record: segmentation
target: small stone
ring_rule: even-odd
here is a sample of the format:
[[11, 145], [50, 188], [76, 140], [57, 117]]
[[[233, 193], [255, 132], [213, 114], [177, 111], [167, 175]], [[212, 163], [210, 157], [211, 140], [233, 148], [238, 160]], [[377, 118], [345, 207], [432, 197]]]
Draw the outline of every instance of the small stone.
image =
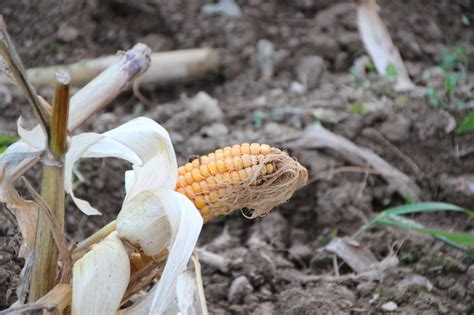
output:
[[195, 117], [201, 120], [202, 123], [217, 122], [222, 121], [224, 114], [219, 106], [218, 101], [210, 96], [205, 92], [200, 92], [195, 96], [185, 100], [189, 107], [192, 112], [196, 115]]
[[308, 89], [313, 89], [319, 86], [321, 78], [325, 70], [324, 59], [320, 56], [306, 56], [301, 59], [298, 63], [295, 69], [297, 79]]
[[79, 35], [79, 30], [71, 26], [64, 25], [59, 28], [57, 32], [57, 36], [58, 40], [62, 41], [67, 43], [76, 40]]
[[306, 87], [302, 84], [296, 81], [293, 81], [290, 85], [289, 89], [291, 93], [298, 95], [304, 94], [306, 91]]
[[389, 118], [389, 120], [384, 122], [380, 127], [380, 131], [387, 140], [394, 142], [399, 142], [403, 140], [408, 136], [410, 127], [411, 127], [411, 122], [406, 118], [400, 115], [396, 115]]
[[296, 244], [292, 246], [289, 249], [290, 258], [292, 258], [298, 261], [308, 261], [312, 255], [313, 251], [311, 247], [305, 244]]
[[382, 310], [388, 312], [392, 312], [398, 309], [398, 305], [395, 302], [391, 301], [390, 302], [384, 303], [381, 307]]
[[202, 132], [203, 134], [209, 136], [207, 137], [215, 138], [223, 136], [228, 134], [229, 130], [228, 129], [224, 124], [220, 123], [214, 123], [209, 126], [204, 127], [202, 128]]
[[233, 280], [230, 286], [228, 293], [227, 298], [230, 303], [240, 303], [245, 296], [253, 292], [253, 287], [250, 283], [249, 279], [245, 276], [239, 276]]
[[371, 295], [374, 291], [376, 287], [376, 283], [369, 281], [371, 282], [363, 282], [356, 286], [356, 292], [358, 292], [359, 296], [363, 297], [367, 297]]

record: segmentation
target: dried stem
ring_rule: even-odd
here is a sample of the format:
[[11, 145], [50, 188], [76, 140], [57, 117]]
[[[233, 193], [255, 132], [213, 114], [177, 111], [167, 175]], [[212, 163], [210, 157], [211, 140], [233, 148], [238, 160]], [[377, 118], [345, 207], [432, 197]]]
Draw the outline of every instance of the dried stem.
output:
[[69, 282], [71, 274], [72, 266], [72, 260], [66, 239], [58, 223], [56, 218], [53, 214], [51, 209], [45, 202], [41, 196], [36, 192], [32, 186], [25, 177], [22, 177], [25, 186], [29, 192], [32, 196], [35, 202], [39, 205], [39, 209], [46, 215], [50, 222], [52, 235], [59, 252], [61, 259], [63, 264], [62, 269], [61, 283], [65, 283]]
[[49, 147], [55, 158], [57, 163], [54, 165], [43, 164], [43, 171], [42, 186], [41, 194], [42, 198], [49, 207], [57, 223], [56, 227], [52, 226], [50, 218], [43, 212], [38, 213], [37, 227], [35, 245], [35, 261], [32, 272], [32, 278], [29, 295], [29, 302], [35, 302], [51, 290], [55, 285], [57, 269], [58, 252], [52, 231], [54, 229], [63, 233], [64, 227], [64, 201], [65, 197], [64, 188], [64, 171], [62, 162], [66, 149], [67, 125], [69, 101], [69, 89], [67, 80], [62, 80], [63, 78], [57, 77], [58, 81], [55, 91], [54, 97], [52, 119], [55, 125], [51, 125], [49, 141]]
[[37, 95], [35, 90], [28, 80], [24, 67], [18, 54], [15, 49], [13, 44], [6, 29], [6, 25], [0, 15], [0, 53], [8, 67], [16, 82], [22, 89], [29, 101], [46, 134], [49, 135], [50, 118], [49, 114], [42, 104]]
[[201, 310], [201, 314], [205, 315], [209, 315], [208, 311], [204, 292], [202, 274], [201, 271], [201, 267], [198, 254], [195, 252], [192, 256], [191, 258], [195, 269], [195, 276], [197, 289]]
[[65, 154], [67, 147], [67, 126], [69, 111], [69, 85], [70, 77], [68, 73], [64, 71], [59, 71], [56, 75], [57, 82], [53, 99], [52, 117], [51, 126], [55, 130], [51, 130], [51, 135], [49, 143], [52, 152], [56, 158], [60, 158]]
[[122, 304], [126, 302], [132, 295], [138, 292], [150, 283], [152, 279], [153, 279], [164, 270], [164, 266], [165, 266], [168, 255], [168, 250], [162, 251], [162, 253], [155, 257], [142, 268], [132, 275], [127, 290], [124, 295], [122, 302]]
[[150, 59], [151, 51], [146, 45], [140, 44], [136, 44], [135, 46], [120, 57], [118, 61], [114, 63], [75, 94], [71, 99], [70, 111], [68, 124], [71, 131], [77, 128], [86, 120], [109, 103], [114, 98], [128, 87], [132, 81], [146, 71], [150, 64]]
[[72, 288], [70, 284], [66, 284], [62, 283], [57, 285], [49, 292], [38, 301], [38, 303], [47, 304], [52, 304], [56, 306], [55, 309], [58, 314], [63, 314], [65, 309], [71, 304], [72, 296]]

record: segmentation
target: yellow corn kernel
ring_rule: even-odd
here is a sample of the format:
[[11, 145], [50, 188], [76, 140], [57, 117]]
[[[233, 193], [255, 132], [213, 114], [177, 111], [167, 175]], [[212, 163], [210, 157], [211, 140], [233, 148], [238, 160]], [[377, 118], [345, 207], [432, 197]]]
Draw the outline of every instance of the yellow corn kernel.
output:
[[197, 208], [201, 209], [203, 208], [208, 204], [204, 201], [206, 200], [201, 196], [196, 196], [194, 200], [194, 204], [195, 204]]
[[237, 171], [233, 171], [229, 174], [231, 174], [231, 178], [233, 183], [237, 183], [240, 182], [240, 177], [238, 172]]
[[186, 163], [184, 167], [185, 167], [185, 171], [187, 172], [191, 172], [193, 168], [193, 167], [192, 163]]
[[184, 177], [187, 184], [190, 185], [194, 182], [192, 181], [194, 181], [191, 173], [187, 172], [188, 173], [185, 173]]
[[214, 177], [208, 177], [207, 179], [206, 177], [206, 182], [208, 186], [208, 189], [211, 190], [216, 188], [217, 187], [217, 183]]
[[203, 180], [203, 176], [202, 176], [200, 171], [199, 168], [195, 168], [192, 170], [192, 174], [193, 180], [198, 182]]
[[220, 150], [218, 153], [216, 150], [215, 155], [215, 160], [218, 161], [224, 159], [224, 155], [223, 150]]
[[242, 154], [248, 154], [252, 153], [250, 151], [250, 144], [248, 143], [244, 143], [240, 145], [240, 149]]
[[203, 164], [205, 165], [200, 165], [199, 169], [201, 174], [203, 177], [207, 177], [210, 176], [210, 173], [207, 165]]
[[241, 155], [241, 150], [239, 145], [234, 145], [231, 150], [233, 158], [234, 157], [240, 157]]
[[195, 195], [193, 191], [191, 186], [187, 186], [184, 188], [185, 194], [189, 199], [193, 200]]
[[248, 178], [249, 177], [246, 171], [246, 169], [241, 169], [238, 171], [240, 180], [244, 180]]
[[270, 163], [266, 165], [267, 169], [268, 174], [269, 173], [273, 173], [274, 169], [274, 167], [272, 163]]
[[227, 166], [226, 168], [225, 161], [222, 159], [216, 161], [217, 168], [220, 173], [228, 171], [227, 170]]
[[232, 151], [231, 147], [225, 147], [223, 150], [224, 154], [224, 158], [232, 158]]
[[224, 176], [223, 174], [225, 173], [219, 173], [214, 176], [216, 184], [219, 185], [223, 183], [224, 181]]
[[177, 183], [177, 187], [185, 187], [187, 183], [186, 182], [185, 177], [183, 175], [179, 175], [181, 176], [178, 176]]
[[228, 171], [232, 171], [234, 169], [234, 165], [233, 160], [230, 156], [230, 158], [227, 158], [224, 160], [227, 172]]
[[233, 160], [233, 166], [235, 170], [239, 170], [245, 167], [244, 166], [244, 165], [241, 157], [234, 157]]
[[204, 165], [208, 164], [209, 160], [210, 160], [208, 156], [201, 156], [200, 159], [200, 165]]
[[228, 182], [231, 180], [231, 176], [229, 172], [224, 173], [222, 174], [225, 181]]
[[191, 163], [193, 167], [193, 169], [198, 168], [199, 168], [200, 164], [199, 158], [195, 158], [197, 159], [194, 159]]
[[244, 154], [241, 156], [242, 164], [243, 162], [243, 167], [245, 167], [246, 168], [251, 166], [252, 165], [252, 161], [250, 155], [246, 154]]
[[202, 191], [201, 186], [199, 182], [196, 182], [192, 183], [192, 189], [195, 194], [200, 194]]
[[200, 213], [204, 216], [206, 216], [210, 214], [210, 208], [208, 206], [204, 206], [204, 207], [200, 209]]
[[250, 146], [250, 150], [251, 154], [260, 154], [260, 145], [256, 143], [252, 143]]
[[211, 202], [215, 202], [218, 201], [219, 196], [218, 193], [217, 193], [213, 191], [209, 193], [209, 198]]
[[182, 166], [178, 168], [178, 174], [180, 175], [184, 175], [186, 172], [185, 167]]
[[202, 181], [198, 183], [200, 185], [200, 189], [201, 193], [206, 194], [208, 194], [210, 191], [209, 185], [207, 181], [207, 179], [204, 181]]
[[211, 175], [216, 175], [218, 173], [218, 169], [216, 163], [217, 162], [211, 161], [210, 161], [208, 165], [209, 173], [210, 171]]
[[270, 146], [266, 144], [262, 144], [260, 147], [260, 153], [263, 154], [267, 154], [271, 153], [271, 148]]

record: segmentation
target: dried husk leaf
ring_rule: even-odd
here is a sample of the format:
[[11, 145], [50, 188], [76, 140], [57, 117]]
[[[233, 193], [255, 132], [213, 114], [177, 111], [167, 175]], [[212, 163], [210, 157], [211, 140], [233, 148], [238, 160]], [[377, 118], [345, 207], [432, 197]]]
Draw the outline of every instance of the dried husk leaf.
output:
[[120, 314], [132, 314], [136, 315], [145, 314], [174, 314], [178, 313], [179, 309], [176, 290], [177, 284], [177, 279], [185, 270], [196, 243], [202, 227], [203, 220], [200, 214], [192, 202], [185, 196], [172, 190], [162, 189], [159, 189], [143, 193], [144, 197], [136, 196], [144, 203], [143, 208], [147, 205], [155, 207], [158, 199], [167, 218], [171, 229], [171, 235], [169, 255], [162, 275], [159, 282], [153, 288], [143, 299], [132, 306], [118, 313]]
[[171, 236], [171, 229], [160, 199], [150, 191], [145, 191], [129, 201], [125, 203], [117, 218], [117, 231], [120, 238], [123, 238], [142, 249], [147, 256], [156, 256], [168, 246]]
[[72, 185], [73, 164], [81, 158], [95, 158], [114, 157], [126, 160], [133, 164], [133, 170], [127, 172], [126, 177], [127, 196], [126, 194], [125, 201], [136, 195], [143, 190], [163, 187], [170, 188], [176, 186], [177, 170], [176, 158], [170, 137], [166, 130], [153, 120], [143, 117], [139, 117], [103, 134], [91, 133], [84, 133], [72, 138], [70, 148], [66, 155], [65, 166], [65, 188], [81, 211], [88, 215], [96, 215], [101, 213], [86, 201], [74, 196]]
[[95, 246], [82, 258], [75, 263], [73, 269], [73, 279], [72, 312], [73, 315], [94, 314], [109, 315], [107, 314], [115, 314], [119, 307], [120, 303], [128, 285], [130, 277], [130, 264], [128, 255], [122, 243], [118, 237], [117, 232], [113, 232], [106, 238]]

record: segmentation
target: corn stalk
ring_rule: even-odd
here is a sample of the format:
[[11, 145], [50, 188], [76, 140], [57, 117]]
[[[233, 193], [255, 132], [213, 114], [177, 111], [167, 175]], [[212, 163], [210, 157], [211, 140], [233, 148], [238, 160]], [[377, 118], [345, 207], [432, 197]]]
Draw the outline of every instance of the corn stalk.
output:
[[[43, 172], [41, 196], [49, 207], [58, 224], [58, 227], [61, 232], [64, 230], [64, 175], [63, 162], [66, 151], [67, 135], [67, 124], [69, 108], [69, 78], [67, 74], [63, 74], [57, 77], [57, 82], [54, 95], [49, 144], [49, 149], [53, 157], [51, 164], [43, 164]], [[30, 302], [35, 302], [47, 293], [54, 287], [56, 276], [58, 255], [58, 251], [53, 236], [51, 223], [48, 217], [42, 212], [38, 213], [37, 230], [35, 245], [35, 262], [32, 269], [32, 279], [30, 287], [29, 298]]]

